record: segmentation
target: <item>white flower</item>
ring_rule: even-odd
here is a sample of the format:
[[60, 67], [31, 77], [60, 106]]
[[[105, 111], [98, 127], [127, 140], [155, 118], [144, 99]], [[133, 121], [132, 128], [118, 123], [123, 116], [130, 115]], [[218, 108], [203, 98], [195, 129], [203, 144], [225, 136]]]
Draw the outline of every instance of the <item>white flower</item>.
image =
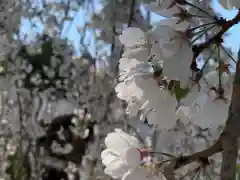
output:
[[224, 90], [224, 92], [223, 97], [219, 98], [219, 92], [217, 91], [219, 86], [219, 76], [217, 71], [212, 71], [204, 76], [200, 82], [201, 89], [199, 93], [197, 94], [196, 95], [196, 99], [193, 104], [189, 106], [189, 110], [187, 112], [185, 109], [184, 113], [191, 118], [192, 121], [203, 128], [209, 128], [207, 127], [215, 128], [219, 126], [224, 124], [227, 118], [228, 114], [228, 109], [230, 104], [230, 100], [232, 92], [232, 86], [233, 76], [231, 75], [225, 74], [227, 73], [222, 74], [221, 81], [221, 86]]
[[238, 8], [240, 8], [240, 1], [238, 0], [219, 0], [220, 4], [225, 8], [228, 9], [232, 9], [233, 7]]
[[136, 84], [135, 79], [135, 78], [140, 77], [138, 78], [145, 77], [152, 77], [152, 66], [148, 63], [141, 63], [139, 62], [135, 59], [121, 58], [120, 61], [120, 76], [119, 81], [123, 81], [116, 85], [115, 89], [118, 98], [126, 101], [128, 105], [127, 109], [126, 110], [127, 114], [131, 116], [136, 116], [146, 103], [147, 99], [143, 99], [143, 95], [145, 90], [140, 87]]
[[179, 52], [178, 56], [172, 57], [165, 61], [164, 60], [163, 67], [163, 74], [169, 79], [174, 80], [178, 80], [180, 81], [180, 85], [182, 88], [186, 88], [188, 85], [190, 81], [190, 78], [192, 74], [192, 70], [190, 68], [192, 61], [193, 54], [192, 51], [186, 42], [182, 41], [182, 45], [180, 49], [181, 52]]
[[182, 8], [180, 6], [176, 5], [171, 8], [165, 9], [162, 7], [157, 5], [159, 4], [153, 2], [153, 3], [148, 4], [147, 7], [148, 8], [153, 12], [163, 17], [172, 18], [172, 17], [176, 17], [182, 10]]
[[190, 122], [190, 116], [189, 118], [190, 112], [190, 108], [187, 106], [182, 105], [182, 106], [179, 107], [176, 113], [177, 118], [178, 118], [183, 122], [186, 124]]
[[182, 21], [181, 19], [177, 18], [169, 18], [171, 19], [166, 19], [160, 20], [159, 24], [157, 25], [162, 26], [168, 26], [172, 28], [177, 31], [180, 31], [185, 32], [190, 26], [190, 22], [184, 20]]
[[[170, 102], [165, 99], [165, 101], [162, 101], [160, 100], [162, 103], [160, 107], [155, 109], [153, 109], [148, 112], [147, 112], [146, 116], [149, 124], [156, 125], [157, 125], [158, 128], [165, 129], [169, 129], [173, 127], [176, 123], [177, 122], [177, 118], [175, 114], [175, 109], [176, 105], [174, 102], [170, 101]], [[168, 104], [163, 104], [163, 103], [167, 103]], [[167, 106], [169, 105], [170, 107]], [[159, 104], [160, 106], [160, 103]]]
[[138, 99], [134, 96], [130, 98], [132, 99], [128, 101], [127, 102], [128, 105], [126, 110], [124, 111], [130, 116], [137, 116], [139, 112], [145, 108], [148, 104], [148, 101], [144, 102]]
[[[192, 106], [195, 102], [195, 101], [197, 98], [198, 97], [202, 96], [203, 94], [200, 90], [198, 85], [197, 84], [192, 87], [191, 88], [187, 95], [182, 99], [181, 100], [181, 105], [186, 106]], [[186, 110], [185, 108], [184, 112]]]
[[[208, 73], [203, 77], [203, 79], [200, 85], [202, 86], [204, 91], [208, 91], [212, 89], [210, 88], [218, 88], [219, 84], [219, 75], [218, 71], [212, 71]], [[229, 98], [232, 94], [233, 82], [233, 74], [228, 74], [224, 72], [223, 72], [221, 76], [221, 88], [223, 88], [224, 92], [224, 97], [225, 97]]]
[[[158, 151], [162, 151], [169, 152], [170, 149], [172, 145], [177, 145], [177, 142], [184, 138], [186, 138], [184, 128], [176, 131], [176, 127], [178, 127], [178, 124], [171, 129], [162, 131], [161, 133], [158, 133], [156, 138], [157, 138], [155, 150]], [[164, 147], [163, 145], [164, 143]]]
[[119, 38], [120, 42], [127, 47], [132, 47], [139, 46], [143, 45], [147, 43], [147, 39], [144, 32], [139, 28], [130, 27], [125, 29], [124, 29], [122, 33], [123, 34], [119, 36]]
[[158, 125], [159, 128], [171, 128], [176, 122], [175, 110], [176, 108], [177, 103], [175, 98], [169, 94], [169, 92], [161, 90], [156, 81], [152, 78], [143, 77], [137, 76], [138, 77], [134, 77], [135, 82], [143, 91], [143, 95], [142, 100], [144, 100], [148, 102], [147, 106], [145, 106], [145, 115], [147, 118], [149, 123], [151, 124]]
[[159, 52], [161, 56], [161, 60], [165, 60], [170, 57], [177, 54], [181, 46], [181, 44], [180, 40], [184, 39], [183, 38], [183, 35], [177, 32], [172, 28], [168, 26], [164, 26], [158, 25], [160, 26], [156, 26], [149, 35], [151, 41], [152, 49], [155, 45], [156, 46], [156, 50], [161, 52]]
[[156, 54], [159, 56], [157, 59], [164, 61], [163, 66], [163, 74], [169, 78], [167, 79], [175, 80], [179, 80], [181, 85], [181, 87], [185, 87], [188, 83], [189, 81], [189, 77], [192, 75], [190, 67], [192, 62], [193, 53], [188, 41], [186, 37], [182, 32], [176, 31], [172, 28], [168, 26], [163, 26], [159, 25], [152, 31], [150, 36], [154, 39], [155, 39], [155, 45], [153, 42], [152, 47], [151, 54]]
[[127, 174], [126, 172], [122, 178], [122, 180], [149, 180], [151, 179], [148, 174], [146, 170], [142, 168], [138, 168], [133, 171], [134, 172], [128, 171]]
[[150, 52], [149, 48], [148, 47], [140, 46], [141, 47], [131, 48], [126, 48], [126, 49], [123, 54], [122, 57], [132, 59], [136, 59], [141, 62], [145, 62], [148, 61], [149, 52]]
[[[150, 34], [149, 36], [153, 38], [153, 40], [157, 40], [157, 44], [163, 49], [162, 54], [163, 52], [163, 57], [167, 58], [172, 56], [173, 55], [179, 54], [182, 47], [182, 43], [190, 45], [189, 44], [188, 40], [185, 34], [181, 32], [174, 29], [175, 28], [170, 26], [172, 25], [173, 26], [177, 24], [177, 19], [168, 19], [162, 23], [167, 25], [161, 25], [161, 23], [156, 27], [153, 30]], [[187, 28], [188, 26], [186, 22], [181, 28], [182, 29]]]
[[138, 100], [139, 98], [140, 100], [143, 95], [143, 93], [142, 89], [139, 88], [134, 82], [134, 81], [131, 82], [127, 84], [126, 82], [122, 82], [118, 84], [117, 85], [115, 88], [116, 93], [117, 91], [117, 96], [118, 98], [126, 101], [130, 101], [131, 100], [133, 96], [138, 98]]
[[170, 8], [174, 5], [176, 4], [176, 0], [162, 0], [160, 3], [158, 0], [158, 5], [163, 8], [165, 9], [169, 9]]
[[149, 75], [153, 73], [153, 71], [152, 67], [150, 63], [144, 62], [144, 63], [137, 60], [138, 59], [121, 58], [119, 64], [120, 77], [119, 78], [120, 81], [128, 81], [133, 78], [131, 77], [138, 76], [144, 76]]
[[[190, 6], [188, 9], [188, 11], [190, 14], [206, 17], [210, 17], [204, 12], [206, 12], [213, 17], [215, 16], [215, 11], [212, 9], [210, 1], [209, 3], [207, 3], [203, 1], [191, 1], [191, 2], [195, 7]], [[206, 20], [206, 19], [210, 20], [214, 20], [212, 18], [202, 18], [201, 21], [205, 22]], [[201, 10], [205, 10], [202, 12]], [[197, 7], [199, 8], [194, 8]], [[200, 9], [201, 9], [200, 11], [199, 9]]]
[[142, 63], [136, 59], [132, 59], [123, 57], [123, 58], [120, 59], [119, 63], [120, 79], [118, 80], [122, 80], [128, 77], [129, 72], [130, 74], [131, 69], [135, 68], [138, 65]]
[[107, 149], [102, 152], [101, 155], [102, 161], [103, 163], [106, 167], [104, 172], [114, 178], [121, 178], [125, 173], [134, 171], [140, 164], [143, 158], [140, 150], [142, 147], [141, 143], [133, 136], [130, 135], [126, 133], [120, 129], [115, 129], [115, 132], [109, 133], [105, 139], [105, 142]]
[[219, 99], [213, 100], [215, 99], [208, 98], [210, 97], [206, 95], [200, 98], [205, 99], [205, 105], [199, 108], [195, 107], [197, 106], [191, 108], [191, 117], [193, 122], [203, 128], [215, 128], [219, 126], [224, 124], [227, 118], [228, 114], [228, 110], [230, 103], [224, 102], [223, 100]]

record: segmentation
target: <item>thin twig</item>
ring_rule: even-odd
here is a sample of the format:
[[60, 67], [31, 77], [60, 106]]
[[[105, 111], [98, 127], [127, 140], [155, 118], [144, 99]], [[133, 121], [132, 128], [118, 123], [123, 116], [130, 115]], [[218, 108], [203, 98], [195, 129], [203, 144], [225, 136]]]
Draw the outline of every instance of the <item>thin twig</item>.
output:
[[233, 58], [229, 52], [227, 52], [227, 51], [221, 44], [220, 46], [226, 55], [235, 63], [237, 63], [235, 59]]

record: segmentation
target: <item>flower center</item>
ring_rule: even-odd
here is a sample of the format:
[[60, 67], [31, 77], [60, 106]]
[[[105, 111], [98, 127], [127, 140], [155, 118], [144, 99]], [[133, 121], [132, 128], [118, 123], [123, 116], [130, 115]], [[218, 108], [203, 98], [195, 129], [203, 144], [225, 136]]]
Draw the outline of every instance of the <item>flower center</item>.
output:
[[137, 150], [140, 154], [140, 158], [142, 161], [145, 156], [146, 158], [147, 152], [146, 150], [142, 150], [138, 148], [137, 147]]

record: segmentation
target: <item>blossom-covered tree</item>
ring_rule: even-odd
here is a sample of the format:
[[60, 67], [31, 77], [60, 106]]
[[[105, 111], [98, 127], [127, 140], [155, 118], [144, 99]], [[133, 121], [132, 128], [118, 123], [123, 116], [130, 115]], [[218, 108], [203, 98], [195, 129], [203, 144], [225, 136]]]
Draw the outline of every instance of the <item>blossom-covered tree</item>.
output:
[[[174, 1], [161, 1], [150, 3], [149, 8], [158, 14], [166, 18], [160, 21], [155, 27], [148, 31], [128, 23], [128, 27], [124, 29], [119, 37], [120, 42], [124, 45], [124, 50], [119, 61], [119, 82], [115, 89], [118, 97], [127, 103], [127, 109], [126, 113], [130, 116], [136, 116], [141, 119], [147, 119], [147, 122], [168, 133], [179, 120], [186, 126], [190, 123], [196, 124], [204, 129], [208, 128], [215, 129], [222, 125], [225, 126], [219, 137], [213, 145], [206, 149], [188, 156], [184, 156], [176, 157], [171, 160], [159, 162], [158, 168], [158, 172], [162, 171], [167, 179], [175, 179], [175, 170], [195, 161], [201, 165], [193, 171], [198, 172], [210, 165], [209, 157], [217, 153], [222, 152], [222, 159], [220, 175], [220, 179], [234, 179], [236, 172], [236, 164], [238, 148], [237, 144], [237, 140], [239, 136], [237, 132], [238, 107], [238, 67], [240, 55], [234, 60], [228, 50], [223, 47], [223, 37], [228, 30], [239, 22], [239, 12], [233, 19], [229, 20], [219, 17], [215, 14], [213, 9], [205, 2], [173, 0]], [[103, 163], [107, 165], [116, 161], [116, 167], [109, 171], [105, 171], [113, 177], [119, 177], [120, 166], [114, 158], [107, 163], [104, 157]], [[223, 6], [238, 7], [237, 1], [222, 1]], [[234, 72], [230, 71], [229, 66], [233, 64], [236, 67]], [[125, 179], [129, 171], [126, 173], [122, 172], [122, 178]], [[206, 71], [204, 69], [211, 63], [211, 67]], [[212, 57], [211, 53], [217, 53], [216, 57]], [[205, 58], [206, 54], [210, 57]], [[141, 178], [150, 178], [142, 176]], [[228, 56], [224, 58], [224, 54]], [[208, 175], [209, 178], [213, 175]]]
[[[237, 174], [239, 123], [239, 65], [240, 53], [236, 59], [224, 42], [231, 28], [237, 25], [240, 20], [239, 12], [230, 21], [217, 13], [208, 0], [96, 0], [86, 1], [82, 0], [52, 1], [1, 1], [3, 16], [0, 20], [2, 33], [0, 66], [1, 140], [1, 178], [14, 180], [43, 179], [106, 179], [110, 178], [131, 180], [140, 179], [206, 179], [234, 179]], [[219, 3], [226, 9], [240, 8], [238, 0], [220, 0]], [[160, 19], [156, 24], [151, 21], [152, 13], [159, 15]], [[31, 24], [31, 29], [26, 31], [20, 22]], [[82, 25], [76, 25], [80, 20]]]

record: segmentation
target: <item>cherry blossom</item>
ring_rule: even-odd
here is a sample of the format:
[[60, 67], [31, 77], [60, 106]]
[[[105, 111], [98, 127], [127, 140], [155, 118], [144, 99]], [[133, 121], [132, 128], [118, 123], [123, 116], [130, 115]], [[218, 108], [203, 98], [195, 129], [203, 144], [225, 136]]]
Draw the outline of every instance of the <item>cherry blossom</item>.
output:
[[138, 65], [142, 63], [136, 59], [132, 59], [123, 57], [123, 58], [120, 59], [119, 64], [119, 68], [120, 74], [119, 72], [120, 78], [120, 80], [122, 80], [128, 77], [131, 72], [132, 69], [136, 68], [137, 64]]
[[[127, 46], [131, 46], [131, 48], [127, 49], [120, 60], [119, 68], [121, 77], [119, 79], [125, 81], [118, 84], [115, 89], [119, 98], [125, 100], [128, 104], [127, 113], [131, 115], [137, 115], [138, 111], [143, 109], [143, 104], [146, 104], [144, 113], [148, 120], [149, 124], [157, 125], [162, 128], [171, 128], [176, 122], [175, 112], [177, 103], [174, 97], [167, 92], [161, 91], [151, 74], [152, 73], [148, 64], [143, 63], [147, 56], [142, 60], [138, 61], [143, 55], [138, 57], [134, 55], [134, 59], [129, 55], [143, 50], [141, 54], [147, 54], [147, 48], [142, 47], [150, 42], [154, 42], [150, 39], [158, 39], [158, 45], [150, 43], [152, 47], [151, 53], [156, 52], [160, 52], [160, 55], [165, 54], [165, 58], [158, 59], [164, 61], [163, 70], [164, 75], [171, 79], [176, 79], [181, 81], [181, 86], [187, 86], [191, 72], [190, 68], [191, 62], [189, 55], [192, 56], [192, 51], [189, 46], [184, 34], [171, 28], [170, 26], [160, 25], [148, 34], [148, 42], [141, 43], [139, 48], [132, 46], [138, 44], [138, 39], [142, 39], [147, 40], [145, 34], [140, 30], [133, 29], [137, 32], [137, 36], [126, 39], [129, 40], [132, 38], [133, 45], [129, 45], [124, 39], [124, 37], [128, 37], [128, 33], [134, 36], [131, 28], [127, 28], [120, 37], [122, 43]], [[172, 20], [162, 22], [165, 24], [178, 26], [177, 21], [173, 18]], [[178, 60], [175, 55], [182, 50], [182, 60]], [[189, 24], [179, 25], [179, 29], [183, 30], [187, 29]], [[187, 45], [189, 51], [184, 50]], [[150, 70], [143, 70], [144, 66], [149, 68], [144, 68]], [[165, 121], [165, 119], [171, 119], [171, 121]]]
[[106, 167], [104, 172], [114, 178], [121, 178], [125, 173], [134, 171], [140, 164], [142, 160], [142, 155], [141, 151], [142, 147], [141, 143], [133, 136], [130, 135], [126, 133], [120, 129], [115, 129], [115, 132], [109, 133], [105, 139], [105, 144], [107, 148], [101, 154], [102, 162]]
[[240, 1], [236, 0], [219, 0], [220, 4], [225, 8], [227, 9], [231, 9], [235, 7], [236, 8], [240, 8]]
[[131, 100], [127, 101], [127, 107], [125, 111], [129, 116], [137, 116], [139, 112], [140, 112], [147, 106], [149, 102], [147, 101], [144, 102], [140, 100], [135, 97], [131, 97]]
[[[136, 171], [130, 172], [130, 171], [125, 174], [124, 175], [122, 179], [123, 180], [149, 180], [154, 178], [149, 177], [149, 176], [146, 170], [142, 168], [138, 168], [136, 169], [134, 170]], [[165, 179], [164, 175], [161, 179], [161, 180], [165, 180]]]
[[219, 76], [218, 71], [212, 71], [205, 75], [201, 81], [200, 82], [201, 89], [199, 93], [195, 91], [195, 100], [194, 100], [192, 105], [190, 105], [188, 111], [186, 106], [184, 112], [185, 112], [187, 116], [189, 116], [194, 123], [202, 127], [202, 128], [206, 128], [210, 127], [215, 128], [220, 125], [224, 124], [227, 118], [228, 114], [228, 108], [230, 104], [230, 100], [232, 92], [232, 87], [233, 75], [229, 75], [225, 73], [221, 76], [221, 87], [224, 91], [224, 95], [220, 95], [218, 91], [219, 81]]
[[159, 25], [153, 29], [149, 36], [153, 43], [151, 43], [153, 47], [154, 46], [156, 45], [158, 49], [161, 53], [161, 60], [165, 60], [175, 55], [175, 57], [179, 53], [181, 52], [182, 44], [187, 44], [188, 41], [186, 36], [182, 33], [175, 30], [171, 27], [169, 26], [165, 26]]
[[158, 1], [157, 5], [163, 8], [164, 9], [168, 9], [172, 7], [172, 6], [177, 4], [177, 1], [175, 0], [162, 0], [164, 1], [159, 2], [161, 1]]
[[135, 59], [136, 59], [141, 62], [145, 62], [148, 61], [149, 52], [149, 48], [145, 46], [139, 46], [141, 47], [131, 48], [126, 48], [126, 49], [123, 54], [122, 57], [126, 58]]
[[153, 78], [147, 78], [139, 77], [139, 76], [134, 78], [135, 81], [138, 86], [143, 90], [144, 94], [142, 99], [144, 99], [148, 101], [148, 105], [145, 107], [149, 109], [147, 110], [146, 108], [146, 116], [150, 124], [158, 125], [161, 128], [171, 128], [176, 122], [175, 110], [176, 110], [177, 103], [174, 97], [170, 95], [170, 93], [166, 91], [161, 90], [158, 86], [156, 82]]
[[[142, 180], [146, 180], [155, 179], [155, 177], [150, 175], [149, 173], [144, 167], [140, 166], [141, 163], [144, 159], [146, 150], [143, 149], [143, 147], [139, 141], [134, 137], [126, 133], [120, 129], [115, 129], [115, 132], [108, 134], [105, 140], [105, 142], [107, 149], [104, 150], [101, 154], [102, 161], [103, 163], [106, 167], [104, 171], [113, 178], [122, 178], [122, 180], [135, 180], [137, 179]], [[159, 176], [161, 180], [165, 180], [165, 178], [163, 174], [159, 172]]]
[[126, 82], [122, 82], [116, 85], [115, 90], [117, 92], [117, 96], [118, 98], [126, 101], [128, 105], [127, 109], [126, 110], [127, 113], [132, 116], [136, 116], [139, 110], [142, 109], [144, 102], [144, 100], [142, 100], [143, 92], [139, 87], [133, 82], [126, 84]]
[[147, 41], [145, 33], [139, 28], [128, 27], [130, 28], [126, 28], [119, 37], [120, 42], [126, 46], [127, 47], [131, 47], [143, 45], [147, 43]]
[[183, 87], [184, 87], [188, 84], [189, 80], [189, 78], [191, 75], [191, 71], [190, 67], [192, 62], [193, 53], [187, 38], [184, 33], [175, 30], [169, 26], [165, 26], [159, 25], [151, 32], [151, 37], [154, 39], [155, 43], [152, 47], [152, 54], [158, 54], [159, 56], [157, 59], [164, 61], [163, 66], [163, 74], [168, 77], [168, 79], [176, 80], [180, 80], [182, 88]]
[[190, 88], [190, 92], [182, 99], [180, 101], [183, 106], [192, 106], [195, 102], [197, 98], [202, 96], [204, 92], [200, 91], [202, 90], [198, 88], [200, 87], [197, 84], [195, 85]]
[[138, 94], [135, 90], [140, 90], [139, 88], [137, 89], [136, 83], [135, 85], [134, 82], [128, 85], [124, 82], [122, 82], [118, 84], [117, 85], [115, 88], [116, 93], [117, 91], [117, 97], [123, 100], [126, 100], [127, 101], [131, 99], [131, 96], [138, 96], [140, 99], [142, 96], [143, 92], [141, 91], [139, 91], [139, 96], [136, 94]]
[[158, 26], [168, 26], [174, 29], [174, 30], [179, 31], [185, 32], [190, 26], [190, 22], [186, 21], [187, 20], [182, 20], [178, 18], [171, 18], [169, 19], [164, 19], [159, 22]]
[[157, 3], [153, 3], [155, 2], [151, 3], [145, 6], [148, 8], [153, 12], [163, 17], [169, 18], [176, 17], [182, 10], [182, 8], [180, 6], [176, 5], [170, 8], [166, 9], [162, 8], [162, 7], [157, 5]]
[[225, 123], [228, 113], [228, 108], [230, 104], [223, 101], [219, 99], [212, 99], [206, 94], [204, 94], [196, 100], [195, 104], [189, 107], [183, 106], [183, 109], [178, 110], [185, 114], [181, 117], [184, 119], [185, 118], [189, 118], [193, 123], [201, 127], [202, 128], [213, 128], [213, 129]]

